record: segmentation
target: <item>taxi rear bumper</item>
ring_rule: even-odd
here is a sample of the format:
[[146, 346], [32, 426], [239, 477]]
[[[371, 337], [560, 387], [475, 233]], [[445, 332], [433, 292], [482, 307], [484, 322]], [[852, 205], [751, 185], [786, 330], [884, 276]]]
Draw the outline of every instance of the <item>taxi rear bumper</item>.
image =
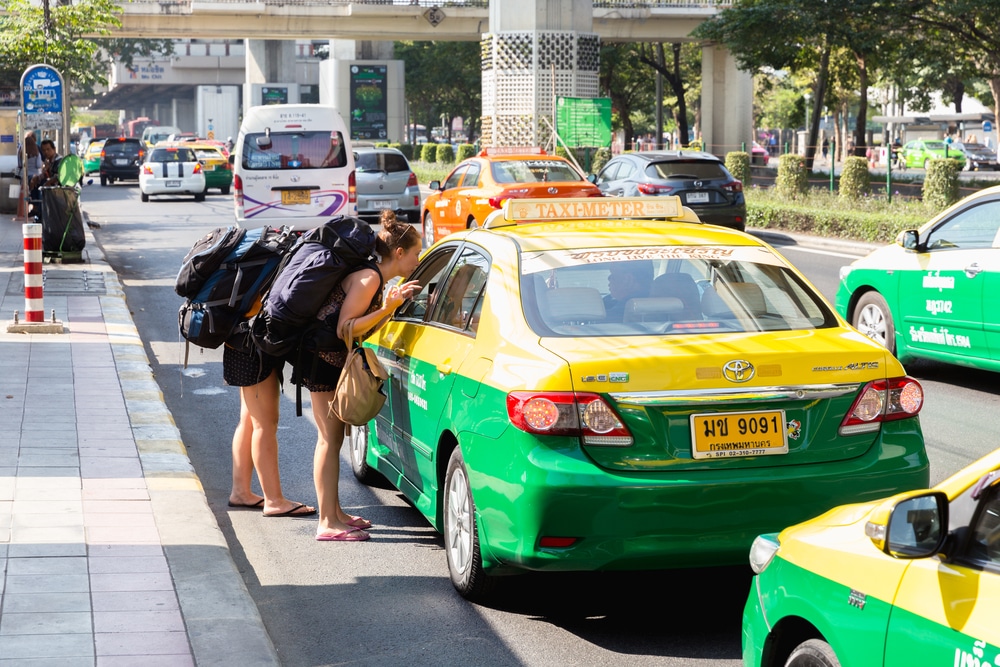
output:
[[[617, 472], [598, 468], [582, 451], [541, 445], [537, 439], [523, 438], [521, 444], [536, 443], [516, 457], [527, 464], [512, 480], [511, 456], [504, 457], [508, 466], [491, 473], [486, 461], [479, 458], [474, 441], [463, 444], [480, 530], [480, 541], [486, 568], [541, 570], [545, 571], [662, 569], [745, 564], [754, 537], [809, 519], [837, 505], [876, 499], [904, 490], [927, 487], [929, 480], [929, 466], [917, 418], [886, 423], [866, 454], [844, 461], [799, 465], [788, 462], [765, 468], [691, 472]], [[541, 547], [543, 538], [577, 538], [571, 546], [558, 548]], [[495, 440], [489, 446], [495, 453]]]

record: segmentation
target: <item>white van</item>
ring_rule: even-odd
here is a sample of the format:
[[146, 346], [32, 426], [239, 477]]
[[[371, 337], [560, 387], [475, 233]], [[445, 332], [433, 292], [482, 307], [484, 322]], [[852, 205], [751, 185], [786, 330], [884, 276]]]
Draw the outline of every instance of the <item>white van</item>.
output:
[[258, 105], [249, 109], [243, 119], [232, 158], [234, 178], [236, 224], [247, 227], [291, 225], [299, 229], [316, 227], [335, 215], [357, 215], [354, 159], [348, 140], [349, 132], [338, 111], [332, 106], [313, 104]]

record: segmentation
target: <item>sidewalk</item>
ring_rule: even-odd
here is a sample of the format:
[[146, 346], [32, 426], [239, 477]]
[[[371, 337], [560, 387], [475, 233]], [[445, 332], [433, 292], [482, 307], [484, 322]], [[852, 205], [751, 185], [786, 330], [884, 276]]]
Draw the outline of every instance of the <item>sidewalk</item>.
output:
[[15, 309], [24, 323], [22, 223], [0, 213], [0, 418], [0, 665], [110, 666], [277, 665], [279, 661], [257, 610], [239, 574], [155, 380], [117, 278], [88, 230], [83, 264], [44, 264], [44, 313], [64, 323], [64, 334], [6, 333]]

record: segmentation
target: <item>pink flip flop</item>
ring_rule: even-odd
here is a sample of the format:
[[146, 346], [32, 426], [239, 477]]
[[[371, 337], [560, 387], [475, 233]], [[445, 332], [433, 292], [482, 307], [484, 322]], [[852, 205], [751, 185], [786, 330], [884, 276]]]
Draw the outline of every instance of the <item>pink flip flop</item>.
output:
[[370, 521], [359, 516], [357, 516], [346, 522], [345, 522], [347, 526], [364, 530], [370, 529], [373, 525]]
[[370, 535], [359, 528], [351, 528], [350, 530], [344, 531], [338, 533], [328, 534], [323, 533], [317, 534], [315, 539], [318, 541], [346, 541], [350, 542], [357, 541], [364, 541], [369, 539]]

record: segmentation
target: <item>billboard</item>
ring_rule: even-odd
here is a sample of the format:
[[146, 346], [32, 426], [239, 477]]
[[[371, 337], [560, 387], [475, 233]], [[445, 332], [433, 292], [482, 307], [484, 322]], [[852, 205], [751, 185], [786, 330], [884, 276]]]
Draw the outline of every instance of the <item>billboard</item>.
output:
[[559, 97], [557, 101], [556, 128], [559, 135], [566, 144], [571, 147], [609, 147], [611, 143], [611, 102], [609, 98], [583, 98]]
[[388, 141], [387, 120], [388, 116], [387, 83], [387, 64], [352, 64], [350, 70], [350, 131], [352, 139], [365, 139], [377, 141]]

